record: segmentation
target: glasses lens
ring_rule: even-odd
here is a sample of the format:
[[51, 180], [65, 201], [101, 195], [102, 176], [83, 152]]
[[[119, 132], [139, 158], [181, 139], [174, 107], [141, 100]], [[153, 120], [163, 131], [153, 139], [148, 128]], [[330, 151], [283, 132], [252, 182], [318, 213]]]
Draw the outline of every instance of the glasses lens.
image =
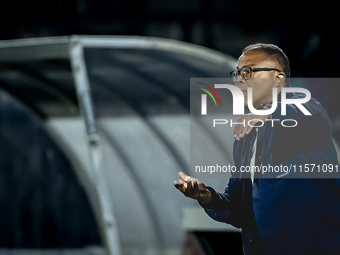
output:
[[249, 79], [251, 76], [251, 71], [250, 69], [246, 67], [247, 68], [242, 68], [241, 73], [242, 78], [245, 79]]

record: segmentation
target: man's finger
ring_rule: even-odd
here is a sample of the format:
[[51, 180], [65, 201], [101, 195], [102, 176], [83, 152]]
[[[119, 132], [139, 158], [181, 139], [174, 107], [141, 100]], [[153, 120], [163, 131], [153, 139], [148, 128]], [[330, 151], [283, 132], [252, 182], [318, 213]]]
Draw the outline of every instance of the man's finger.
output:
[[246, 133], [247, 129], [251, 126], [248, 125], [248, 123], [247, 121], [245, 126], [241, 125], [241, 127], [239, 131], [239, 137], [242, 138], [246, 135]]
[[[246, 129], [246, 134], [249, 134], [253, 128], [254, 124], [257, 124], [255, 123], [251, 123], [252, 126], [248, 125]], [[256, 121], [252, 121], [250, 122], [254, 122]]]
[[193, 190], [192, 182], [189, 182], [187, 186], [187, 193], [188, 197], [192, 197], [193, 195], [194, 188]]
[[175, 181], [174, 180], [173, 184], [175, 188], [179, 189], [179, 183]]
[[189, 182], [191, 179], [191, 177], [186, 175], [185, 173], [181, 172], [178, 173], [180, 179], [186, 182]]
[[184, 187], [184, 183], [179, 183], [178, 187], [179, 191], [181, 191], [186, 197], [187, 195], [187, 190], [185, 186]]
[[179, 182], [179, 184], [185, 186], [183, 187], [187, 188], [187, 182], [185, 182], [181, 180], [179, 180], [178, 184]]
[[[238, 134], [239, 124], [236, 124], [235, 129], [234, 127], [233, 137], [235, 140], [238, 136]], [[238, 122], [241, 120], [239, 119], [236, 121]]]
[[245, 128], [242, 124], [238, 124], [237, 135], [236, 140], [239, 140], [244, 137], [245, 132]]
[[234, 137], [236, 140], [240, 140], [241, 137], [240, 136], [241, 133], [243, 128], [244, 128], [243, 126], [244, 118], [241, 118], [236, 121], [241, 124], [236, 124], [234, 131]]
[[193, 198], [197, 199], [199, 196], [199, 191], [197, 181], [194, 181], [193, 184], [193, 188], [194, 186], [193, 191]]

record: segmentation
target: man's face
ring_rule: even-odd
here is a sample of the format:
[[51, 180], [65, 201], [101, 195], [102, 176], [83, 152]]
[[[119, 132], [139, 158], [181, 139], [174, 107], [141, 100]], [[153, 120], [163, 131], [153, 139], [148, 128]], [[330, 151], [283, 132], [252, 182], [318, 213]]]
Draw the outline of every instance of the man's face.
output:
[[[270, 71], [262, 71], [252, 72], [251, 79], [245, 80], [240, 76], [237, 77], [236, 82], [236, 86], [240, 88], [243, 92], [245, 101], [245, 105], [248, 105], [248, 95], [247, 88], [252, 86], [253, 100], [253, 105], [255, 108], [262, 104], [267, 104], [272, 102], [272, 88], [277, 86], [277, 77], [280, 72], [274, 70]], [[273, 68], [277, 69], [282, 70], [282, 69], [277, 62], [270, 59], [267, 54], [262, 51], [245, 51], [239, 58], [237, 64], [237, 70], [239, 70], [243, 67]], [[282, 88], [278, 87], [278, 94]]]

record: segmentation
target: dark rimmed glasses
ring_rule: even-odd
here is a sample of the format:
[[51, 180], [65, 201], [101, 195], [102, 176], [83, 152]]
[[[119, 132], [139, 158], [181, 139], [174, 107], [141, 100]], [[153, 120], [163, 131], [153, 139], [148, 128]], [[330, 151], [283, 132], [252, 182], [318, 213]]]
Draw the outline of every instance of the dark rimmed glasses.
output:
[[233, 80], [235, 83], [237, 78], [240, 74], [244, 80], [247, 80], [251, 78], [253, 72], [264, 71], [271, 71], [276, 70], [274, 71], [282, 72], [278, 69], [272, 68], [265, 68], [247, 67], [243, 67], [239, 70], [237, 70], [230, 72], [230, 76]]

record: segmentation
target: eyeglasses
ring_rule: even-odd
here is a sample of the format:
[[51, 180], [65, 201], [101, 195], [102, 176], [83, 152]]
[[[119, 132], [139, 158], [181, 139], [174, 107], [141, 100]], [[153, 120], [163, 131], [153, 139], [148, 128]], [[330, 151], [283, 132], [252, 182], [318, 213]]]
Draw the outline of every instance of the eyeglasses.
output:
[[233, 80], [235, 83], [237, 78], [240, 74], [244, 80], [247, 80], [251, 78], [252, 76], [252, 72], [265, 71], [270, 71], [274, 70], [280, 72], [281, 72], [280, 70], [273, 68], [257, 68], [247, 67], [243, 67], [239, 70], [237, 70], [230, 72], [230, 77], [234, 79]]

